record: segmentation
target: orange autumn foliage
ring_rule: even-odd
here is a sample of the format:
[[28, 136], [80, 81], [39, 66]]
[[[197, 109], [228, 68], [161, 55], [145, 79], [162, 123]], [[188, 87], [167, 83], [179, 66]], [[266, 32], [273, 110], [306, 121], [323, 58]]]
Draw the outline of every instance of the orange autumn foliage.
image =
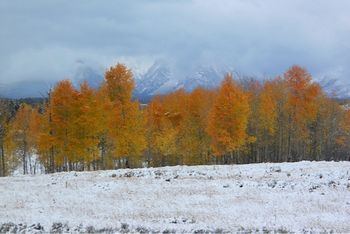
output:
[[131, 100], [134, 83], [133, 75], [130, 69], [121, 64], [117, 64], [115, 67], [111, 67], [105, 74], [105, 82], [101, 89], [105, 89], [107, 91], [110, 101], [114, 104], [111, 113], [112, 117], [108, 125], [111, 129], [108, 136], [112, 138], [113, 148], [112, 153], [117, 158], [129, 157], [130, 156], [137, 157], [141, 155], [146, 146], [145, 133], [145, 124], [142, 112], [141, 111], [139, 102]]
[[134, 84], [133, 75], [130, 69], [127, 69], [126, 65], [120, 64], [119, 63], [114, 67], [110, 67], [110, 68], [105, 74], [105, 82], [106, 90], [112, 102], [118, 102], [122, 104], [124, 104], [130, 101], [132, 97], [132, 92], [134, 88]]
[[38, 154], [41, 162], [47, 172], [71, 170], [92, 170], [128, 167], [177, 165], [182, 164], [190, 165], [220, 163], [231, 163], [272, 162], [306, 160], [338, 160], [349, 152], [350, 138], [350, 111], [336, 100], [326, 95], [306, 70], [298, 66], [293, 66], [281, 77], [261, 82], [253, 78], [233, 80], [232, 75], [226, 75], [219, 89], [208, 90], [203, 88], [197, 88], [191, 92], [181, 89], [165, 95], [155, 97], [147, 104], [142, 105], [131, 98], [135, 84], [132, 71], [120, 63], [106, 71], [104, 81], [98, 89], [91, 88], [86, 81], [77, 88], [68, 80], [59, 81], [52, 91], [44, 106], [34, 108], [28, 105], [22, 105], [8, 127], [5, 147], [8, 152], [14, 155], [20, 154], [25, 158], [34, 153]]
[[321, 93], [321, 89], [319, 85], [312, 82], [312, 78], [310, 74], [304, 69], [298, 66], [293, 66], [284, 74], [284, 78], [290, 92], [288, 98], [288, 105], [292, 120], [292, 124], [298, 127], [300, 131], [298, 132], [303, 135], [304, 135], [307, 125], [316, 118], [318, 110], [318, 104], [317, 100]]
[[250, 114], [249, 99], [249, 95], [242, 90], [233, 80], [232, 75], [228, 74], [225, 78], [221, 85], [209, 116], [209, 121], [207, 130], [212, 139], [211, 147], [215, 155], [222, 155], [233, 152], [240, 149], [248, 142], [249, 138], [247, 131], [248, 119]]
[[277, 126], [277, 101], [274, 84], [272, 82], [266, 81], [268, 82], [265, 82], [261, 92], [259, 96], [258, 117], [257, 121], [259, 122], [260, 130], [265, 132], [272, 136], [273, 135], [275, 134]]

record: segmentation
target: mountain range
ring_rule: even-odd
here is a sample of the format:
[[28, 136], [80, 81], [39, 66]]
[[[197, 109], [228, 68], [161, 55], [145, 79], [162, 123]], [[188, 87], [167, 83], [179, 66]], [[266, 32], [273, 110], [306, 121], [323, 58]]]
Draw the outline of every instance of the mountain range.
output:
[[145, 74], [138, 76], [138, 79], [136, 79], [135, 97], [142, 100], [147, 100], [155, 95], [159, 95], [167, 93], [176, 90], [183, 89], [187, 91], [191, 91], [197, 87], [201, 87], [210, 89], [218, 87], [223, 79], [225, 74], [229, 72], [233, 72], [233, 70], [227, 67], [221, 66], [206, 66], [198, 67], [195, 71], [188, 74], [182, 79], [177, 79], [171, 69], [167, 66], [163, 64], [156, 62], [149, 68]]
[[[203, 66], [198, 67], [194, 71], [187, 74], [181, 79], [176, 76], [171, 68], [165, 64], [160, 62], [156, 62], [145, 71], [147, 72], [134, 74], [136, 86], [134, 93], [134, 97], [146, 103], [152, 96], [164, 94], [183, 88], [187, 91], [191, 91], [197, 87], [202, 87], [210, 89], [218, 87], [223, 79], [225, 74], [229, 72], [234, 73], [234, 69], [230, 67], [221, 65]], [[28, 81], [13, 83], [6, 85], [0, 85], [0, 95], [3, 97], [12, 98], [35, 97], [45, 97], [47, 92], [55, 84], [45, 81], [36, 80], [38, 81]], [[103, 79], [103, 73], [88, 66], [82, 66], [78, 68], [73, 76], [73, 84], [78, 87], [81, 82], [86, 81], [94, 88], [98, 88]], [[350, 92], [349, 88], [341, 86], [336, 80], [325, 78], [320, 81], [321, 86], [330, 94], [336, 90], [338, 96], [345, 97], [349, 97]]]

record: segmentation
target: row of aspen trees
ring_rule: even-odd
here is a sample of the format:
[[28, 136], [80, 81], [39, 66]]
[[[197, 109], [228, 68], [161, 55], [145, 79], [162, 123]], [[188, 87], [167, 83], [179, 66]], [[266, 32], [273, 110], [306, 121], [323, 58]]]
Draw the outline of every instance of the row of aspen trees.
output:
[[350, 142], [350, 110], [326, 95], [306, 70], [298, 66], [293, 66], [281, 76], [264, 82], [253, 80], [243, 80], [237, 81], [228, 73], [218, 89], [212, 90], [198, 88], [191, 92], [180, 90], [161, 96], [156, 96], [145, 106], [132, 99], [134, 84], [132, 72], [120, 63], [106, 71], [103, 83], [98, 90], [93, 89], [86, 83], [81, 84], [80, 88], [76, 89], [69, 80], [60, 81], [49, 94], [47, 101], [42, 105], [34, 106], [23, 104], [18, 109], [14, 118], [5, 125], [0, 160], [2, 175], [8, 174], [14, 161], [21, 165], [25, 174], [32, 171], [33, 163], [32, 157], [36, 157], [47, 173], [75, 170], [94, 170], [150, 166], [246, 163], [300, 161], [298, 160], [349, 160]]

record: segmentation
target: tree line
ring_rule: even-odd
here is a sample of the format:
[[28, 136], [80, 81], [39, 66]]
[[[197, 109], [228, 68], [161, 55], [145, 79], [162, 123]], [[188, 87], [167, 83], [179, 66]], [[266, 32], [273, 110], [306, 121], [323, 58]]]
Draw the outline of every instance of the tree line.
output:
[[104, 80], [99, 89], [93, 89], [85, 81], [77, 90], [69, 80], [62, 80], [52, 89], [44, 103], [33, 105], [21, 103], [15, 114], [3, 100], [0, 104], [0, 171], [2, 176], [7, 175], [21, 163], [24, 175], [33, 171], [33, 156], [44, 168], [46, 173], [75, 170], [98, 170], [149, 166], [217, 164], [274, 162], [281, 162], [305, 160], [350, 160], [350, 110], [326, 94], [305, 69], [299, 66], [293, 66], [282, 75], [262, 82], [254, 79], [234, 80], [231, 74], [227, 74], [218, 89], [209, 90], [200, 87], [190, 92], [181, 89], [166, 95], [156, 96], [146, 106], [131, 98], [135, 86], [132, 71], [120, 63], [106, 71]]

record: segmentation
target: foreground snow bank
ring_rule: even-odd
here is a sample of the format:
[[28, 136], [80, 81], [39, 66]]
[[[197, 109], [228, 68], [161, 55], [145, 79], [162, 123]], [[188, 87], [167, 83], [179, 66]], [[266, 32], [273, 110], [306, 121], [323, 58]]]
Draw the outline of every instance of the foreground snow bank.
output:
[[261, 164], [219, 166], [185, 166], [111, 171], [59, 173], [48, 175], [7, 177], [0, 179], [0, 232], [17, 231], [42, 232], [46, 231], [63, 232], [202, 232], [250, 231], [257, 232], [273, 231], [277, 232], [292, 231], [296, 232], [321, 231], [350, 232], [350, 162], [304, 162], [295, 163]]

